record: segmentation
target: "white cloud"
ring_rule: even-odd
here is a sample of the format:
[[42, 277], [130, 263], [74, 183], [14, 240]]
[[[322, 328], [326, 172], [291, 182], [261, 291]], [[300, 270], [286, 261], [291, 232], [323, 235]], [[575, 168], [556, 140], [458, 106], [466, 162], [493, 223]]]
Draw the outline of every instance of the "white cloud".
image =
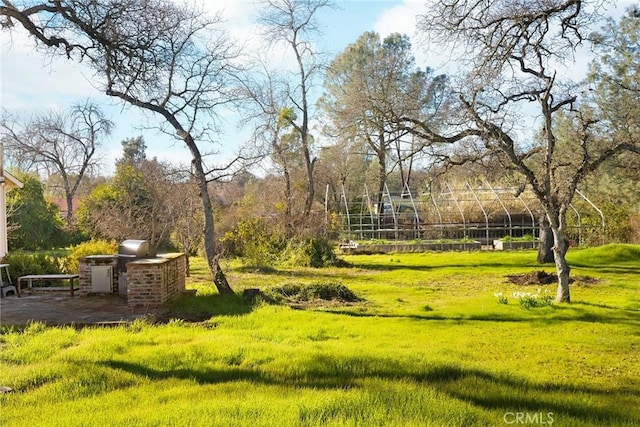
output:
[[122, 156], [122, 148], [120, 143], [123, 139], [143, 135], [147, 144], [147, 153], [148, 157], [170, 162], [188, 164], [191, 157], [189, 151], [178, 141], [151, 128], [160, 123], [161, 119], [157, 116], [134, 107], [128, 106], [104, 94], [99, 86], [100, 80], [93, 77], [93, 71], [87, 66], [58, 56], [54, 58], [34, 49], [34, 42], [22, 29], [16, 28], [10, 33], [4, 31], [0, 33], [0, 106], [16, 113], [30, 114], [49, 109], [66, 110], [74, 104], [89, 98], [100, 105], [105, 115], [114, 122], [115, 128], [111, 136], [103, 141], [101, 152], [104, 159], [103, 172], [112, 174], [115, 159]]
[[259, 25], [255, 24], [255, 19], [258, 8], [258, 2], [249, 0], [223, 0], [223, 1], [206, 3], [206, 8], [212, 13], [216, 13], [220, 12], [224, 21], [222, 26], [228, 33], [230, 38], [249, 51], [257, 51], [259, 48], [260, 39], [259, 35], [260, 31]]
[[429, 67], [440, 70], [449, 66], [451, 61], [451, 55], [442, 51], [442, 52], [425, 45], [425, 38], [417, 30], [418, 16], [425, 13], [428, 2], [421, 0], [403, 0], [400, 4], [393, 6], [382, 13], [374, 24], [374, 30], [380, 34], [382, 38], [394, 33], [406, 34], [411, 38], [412, 48], [416, 60], [416, 64], [422, 68]]
[[81, 64], [60, 57], [50, 58], [35, 50], [33, 40], [28, 37], [25, 32], [16, 30], [11, 34], [2, 31], [0, 72], [2, 105], [6, 108], [21, 110], [67, 107], [71, 103], [96, 94], [96, 90], [90, 82], [91, 73], [89, 69]]
[[382, 13], [374, 24], [374, 30], [380, 34], [383, 38], [395, 32], [408, 35], [413, 38], [416, 33], [416, 20], [418, 15], [424, 11], [424, 1], [414, 0], [404, 0], [403, 2], [388, 9]]

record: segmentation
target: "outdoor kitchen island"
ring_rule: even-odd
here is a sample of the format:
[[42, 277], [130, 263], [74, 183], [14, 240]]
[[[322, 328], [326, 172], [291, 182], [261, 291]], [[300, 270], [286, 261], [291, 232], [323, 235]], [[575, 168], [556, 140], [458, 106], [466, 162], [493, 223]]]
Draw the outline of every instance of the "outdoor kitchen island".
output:
[[[142, 255], [136, 254], [93, 255], [80, 258], [79, 284], [78, 295], [83, 296], [95, 294], [106, 294], [117, 293], [126, 298], [129, 307], [157, 308], [173, 297], [185, 291], [186, 273], [186, 262], [185, 255], [181, 253], [175, 253], [155, 255], [146, 253]], [[121, 260], [126, 259], [126, 263]]]

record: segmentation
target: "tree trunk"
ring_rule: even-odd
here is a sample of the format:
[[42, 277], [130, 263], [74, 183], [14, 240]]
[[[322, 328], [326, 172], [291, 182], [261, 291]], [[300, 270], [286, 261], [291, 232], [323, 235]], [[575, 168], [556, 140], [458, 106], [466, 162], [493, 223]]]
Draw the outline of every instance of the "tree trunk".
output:
[[382, 155], [378, 152], [378, 180], [377, 199], [378, 207], [377, 205], [378, 238], [386, 238], [380, 230], [382, 229], [386, 229], [388, 220], [387, 215], [385, 211], [384, 204], [384, 192], [386, 180], [386, 172], [384, 152]]
[[541, 220], [540, 229], [539, 246], [538, 248], [537, 263], [542, 264], [554, 262], [554, 254], [553, 250], [554, 242], [554, 236], [549, 224], [548, 220], [545, 218]]
[[398, 165], [399, 169], [401, 182], [403, 186], [402, 194], [403, 193], [404, 195], [404, 190], [407, 183], [408, 179], [405, 175], [403, 164], [402, 157], [401, 149], [399, 139], [396, 139], [396, 146], [395, 144]]
[[386, 166], [384, 162], [384, 159], [380, 159], [378, 166], [378, 193], [379, 211], [378, 213], [382, 215], [384, 212], [384, 197], [386, 178]]
[[273, 155], [276, 162], [282, 165], [283, 175], [285, 183], [285, 206], [284, 210], [285, 220], [286, 225], [291, 223], [292, 209], [292, 202], [293, 198], [292, 193], [291, 176], [287, 159], [287, 155], [283, 146], [278, 143], [278, 138], [276, 135], [272, 143]]
[[66, 223], [69, 228], [71, 228], [73, 224], [73, 200], [74, 192], [69, 181], [69, 177], [67, 173], [64, 168], [60, 168], [61, 170], [61, 174], [63, 181], [64, 188], [65, 194], [65, 199], [67, 210]]
[[568, 248], [568, 241], [564, 235], [564, 231], [555, 227], [553, 230], [554, 241], [553, 252], [558, 278], [558, 287], [555, 301], [559, 303], [570, 302], [569, 278], [570, 272], [570, 268], [566, 261], [566, 255]]
[[288, 169], [284, 168], [285, 188], [285, 216], [288, 223], [291, 217], [292, 207], [291, 209], [292, 201], [292, 195], [291, 180], [290, 175]]
[[[286, 159], [283, 159], [283, 173], [285, 181], [285, 213], [284, 211], [285, 219], [285, 224], [290, 225], [292, 222], [292, 199], [293, 201], [292, 191], [291, 178]], [[292, 232], [292, 227], [288, 226], [285, 230], [286, 236], [287, 238], [294, 237], [288, 234]]]
[[73, 225], [73, 195], [69, 191], [65, 191], [65, 198], [67, 209], [67, 215], [65, 219], [67, 225], [70, 229]]
[[220, 294], [234, 294], [219, 264], [215, 249], [214, 219], [212, 205], [208, 190], [208, 185], [205, 172], [203, 168], [201, 155], [198, 148], [188, 133], [184, 139], [191, 152], [193, 158], [192, 163], [193, 171], [198, 186], [203, 207], [204, 221], [204, 247], [205, 257], [215, 285]]
[[310, 150], [306, 142], [303, 147], [307, 178], [307, 191], [305, 203], [304, 214], [307, 218], [312, 210], [315, 194], [315, 188], [313, 172], [314, 166], [314, 162], [311, 158]]
[[213, 261], [215, 267], [214, 279], [214, 283], [220, 294], [234, 294], [234, 292], [230, 286], [228, 282], [224, 273], [220, 267], [218, 257], [216, 256]]

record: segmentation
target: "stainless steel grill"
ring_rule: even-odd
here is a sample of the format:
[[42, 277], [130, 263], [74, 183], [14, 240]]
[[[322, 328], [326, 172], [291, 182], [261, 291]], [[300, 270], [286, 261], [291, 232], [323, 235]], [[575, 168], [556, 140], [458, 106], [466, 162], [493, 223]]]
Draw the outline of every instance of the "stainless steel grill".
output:
[[125, 240], [119, 244], [117, 259], [118, 257], [117, 267], [120, 272], [126, 272], [126, 264], [132, 261], [142, 259], [155, 257], [155, 250], [148, 240], [137, 240], [131, 239], [129, 240]]

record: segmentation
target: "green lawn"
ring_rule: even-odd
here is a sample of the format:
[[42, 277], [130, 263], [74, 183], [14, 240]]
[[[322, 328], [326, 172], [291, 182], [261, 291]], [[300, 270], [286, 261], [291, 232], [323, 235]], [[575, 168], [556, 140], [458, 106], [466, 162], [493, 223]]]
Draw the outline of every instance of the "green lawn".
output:
[[[577, 280], [572, 286], [572, 304], [523, 309], [512, 293], [523, 291], [538, 294], [555, 293], [555, 285], [525, 286], [510, 284], [506, 276], [542, 269], [552, 273], [553, 265], [537, 266], [533, 251], [484, 253], [441, 253], [344, 256], [353, 268], [279, 270], [266, 273], [248, 271], [231, 262], [225, 269], [235, 289], [324, 282], [341, 282], [365, 301], [347, 306], [331, 303], [293, 308], [217, 295], [205, 277], [204, 262], [194, 259], [191, 286], [198, 289], [197, 296], [176, 301], [172, 317], [208, 319], [199, 323], [177, 320], [155, 325], [139, 322], [116, 328], [50, 328], [35, 323], [21, 331], [4, 329], [0, 339], [0, 383], [15, 390], [0, 396], [0, 426], [216, 426], [360, 425], [365, 426], [472, 426], [476, 425], [639, 426], [640, 418], [640, 246], [618, 245], [570, 252], [568, 259]], [[507, 298], [507, 304], [497, 303], [498, 291]]]

